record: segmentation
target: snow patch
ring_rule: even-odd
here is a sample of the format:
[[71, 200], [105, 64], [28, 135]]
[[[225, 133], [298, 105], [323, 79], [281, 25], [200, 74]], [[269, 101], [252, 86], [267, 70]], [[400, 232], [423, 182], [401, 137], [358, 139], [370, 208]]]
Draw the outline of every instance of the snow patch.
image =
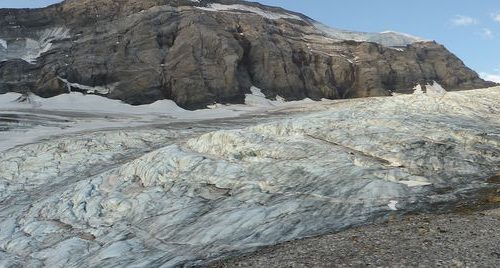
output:
[[282, 97], [278, 95], [276, 97], [276, 101], [279, 103], [285, 103], [286, 102], [285, 98]]
[[[440, 84], [435, 81], [433, 81], [432, 84], [426, 84], [425, 87], [425, 94], [429, 96], [442, 96], [448, 92], [440, 85]], [[422, 86], [419, 84], [413, 88], [414, 90], [414, 95], [423, 95], [424, 93]]]
[[6, 40], [0, 39], [0, 46], [4, 48], [2, 49], [8, 49], [8, 45]]
[[59, 40], [70, 37], [70, 30], [64, 27], [56, 27], [54, 28], [46, 29], [37, 33], [37, 38], [17, 38], [13, 41], [11, 45], [7, 46], [7, 41], [2, 46], [7, 50], [0, 55], [0, 60], [21, 59], [29, 63], [33, 64], [42, 54], [47, 52], [51, 49], [53, 45], [53, 41]]
[[397, 182], [408, 186], [409, 187], [413, 187], [426, 186], [431, 185], [433, 184], [429, 182], [417, 181], [399, 181]]
[[392, 47], [405, 46], [413, 43], [425, 41], [429, 41], [422, 38], [410, 35], [405, 33], [401, 33], [392, 31], [384, 31], [386, 32], [376, 33], [366, 40], [370, 42], [375, 42], [381, 44], [385, 46]]
[[423, 38], [415, 36], [405, 33], [398, 32], [394, 31], [382, 31], [384, 32], [380, 32], [380, 34], [389, 35], [396, 35], [408, 38], [408, 39], [419, 40], [424, 40]]
[[252, 95], [265, 98], [266, 97], [265, 94], [262, 93], [261, 89], [258, 88], [254, 86], [253, 85], [250, 89], [250, 90], [252, 93]]
[[417, 85], [413, 88], [414, 90], [413, 94], [416, 95], [423, 95], [424, 93], [422, 86], [419, 84]]
[[429, 95], [441, 95], [446, 94], [447, 91], [438, 83], [435, 81], [432, 82], [434, 83], [426, 85], [426, 93]]
[[67, 80], [60, 77], [57, 78], [59, 79], [67, 85], [68, 91], [69, 92], [73, 91], [71, 89], [72, 87], [77, 88], [83, 90], [88, 94], [95, 94], [106, 95], [112, 92], [119, 83], [115, 83], [110, 85], [100, 86], [96, 86], [94, 87], [83, 85], [76, 83], [72, 83]]
[[497, 70], [497, 73], [486, 73], [484, 72], [480, 73], [481, 78], [485, 79], [483, 80], [491, 81], [496, 83], [500, 83], [500, 70]]
[[396, 206], [398, 203], [398, 201], [392, 200], [391, 200], [388, 205], [389, 209], [394, 210], [392, 211], [396, 211], [398, 210]]
[[395, 50], [400, 52], [404, 52], [405, 50], [403, 48], [397, 47], [389, 47], [390, 49]]
[[[282, 97], [278, 95], [276, 96], [276, 100], [270, 100], [266, 98], [265, 94], [262, 93], [261, 89], [254, 86], [250, 87], [251, 94], [245, 94], [245, 104], [252, 107], [257, 107], [266, 108], [277, 107], [298, 106], [310, 103], [314, 103], [317, 102], [310, 99], [311, 98], [306, 98], [302, 100], [294, 101], [287, 101]], [[322, 99], [321, 101], [332, 101], [330, 100]]]
[[96, 95], [88, 95], [78, 92], [72, 92], [68, 94], [63, 94], [49, 98], [42, 98], [33, 94], [29, 96], [30, 101], [20, 103], [16, 100], [24, 96], [18, 93], [8, 93], [0, 96], [0, 105], [2, 109], [36, 109], [54, 111], [67, 111], [93, 113], [103, 113], [125, 115], [143, 115], [154, 114], [168, 116], [175, 118], [190, 119], [205, 119], [231, 117], [241, 114], [238, 110], [239, 106], [231, 107], [222, 107], [218, 109], [212, 109], [189, 111], [181, 108], [173, 100], [160, 100], [151, 104], [136, 106], [129, 105], [119, 100], [115, 100]]
[[367, 39], [373, 35], [373, 33], [369, 33], [352, 31], [343, 30], [331, 27], [318, 22], [313, 22], [314, 27], [319, 30], [319, 31], [332, 38], [339, 40], [345, 40], [362, 41], [366, 41]]
[[250, 106], [261, 107], [272, 107], [276, 104], [272, 101], [267, 99], [260, 89], [254, 86], [253, 85], [250, 89], [250, 90], [252, 94], [245, 94], [245, 104]]
[[[334, 39], [341, 40], [351, 40], [361, 42], [374, 42], [389, 47], [396, 47], [405, 46], [416, 42], [425, 41], [425, 39], [407, 34], [389, 31], [378, 33], [351, 31], [339, 29], [327, 26], [319, 22], [313, 21], [313, 24], [315, 28], [327, 36]], [[401, 48], [396, 48], [397, 50], [401, 50]]]
[[259, 15], [268, 19], [276, 20], [281, 19], [288, 19], [303, 20], [299, 16], [287, 13], [281, 13], [268, 11], [257, 7], [248, 6], [239, 4], [227, 5], [214, 3], [209, 5], [206, 7], [196, 7], [196, 8], [208, 11], [243, 11], [253, 13]]

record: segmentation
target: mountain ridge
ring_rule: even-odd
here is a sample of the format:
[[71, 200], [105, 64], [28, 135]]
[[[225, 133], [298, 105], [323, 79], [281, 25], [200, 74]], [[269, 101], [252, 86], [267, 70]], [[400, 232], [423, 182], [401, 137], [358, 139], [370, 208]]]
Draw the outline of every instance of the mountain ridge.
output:
[[349, 31], [326, 27], [306, 16], [277, 7], [270, 7], [257, 3], [229, 0], [208, 1], [174, 0], [144, 0], [87, 1], [67, 0], [61, 3], [40, 9], [1, 9], [0, 38], [6, 44], [0, 48], [0, 93], [30, 91], [45, 98], [73, 91], [102, 95], [114, 99], [119, 99], [131, 104], [146, 104], [162, 99], [172, 99], [183, 108], [196, 109], [215, 103], [242, 103], [251, 86], [258, 86], [268, 98], [282, 97], [287, 100], [328, 98], [333, 99], [391, 95], [392, 92], [410, 92], [415, 85], [436, 81], [449, 90], [488, 87], [496, 84], [483, 80], [443, 46], [433, 41], [415, 40], [405, 35], [392, 32], [368, 33]]

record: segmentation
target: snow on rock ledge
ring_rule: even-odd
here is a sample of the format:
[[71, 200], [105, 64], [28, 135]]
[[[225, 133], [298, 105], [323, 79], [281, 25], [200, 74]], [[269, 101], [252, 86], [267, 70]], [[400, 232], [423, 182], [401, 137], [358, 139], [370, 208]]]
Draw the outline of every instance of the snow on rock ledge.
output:
[[[18, 147], [0, 155], [0, 186], [7, 194], [0, 206], [0, 258], [4, 265], [21, 265], [35, 267], [51, 265], [110, 267], [114, 266], [171, 267], [187, 263], [201, 263], [206, 259], [304, 237], [326, 233], [393, 213], [424, 209], [457, 199], [458, 191], [482, 186], [484, 179], [499, 171], [500, 88], [448, 93], [439, 98], [424, 94], [334, 102], [324, 111], [240, 129], [211, 132], [186, 140], [171, 138], [174, 133], [155, 129], [126, 134], [95, 134], [85, 137], [93, 141], [92, 147], [82, 142], [82, 135]], [[148, 146], [142, 139], [163, 144], [162, 148], [118, 161], [109, 160], [121, 150], [120, 143], [137, 149]], [[100, 167], [101, 172], [86, 175], [76, 168], [82, 165], [91, 166], [100, 161], [112, 164]], [[438, 188], [448, 188], [448, 193], [439, 194]], [[23, 164], [28, 158], [37, 168]], [[61, 144], [72, 147], [69, 154]], [[18, 185], [23, 192], [11, 186]]]
[[53, 48], [53, 42], [70, 37], [69, 30], [63, 27], [55, 27], [46, 29], [36, 32], [32, 38], [21, 37], [17, 38], [11, 38], [8, 40], [0, 39], [0, 61], [15, 59], [21, 59], [29, 63], [35, 63], [36, 61], [42, 54], [47, 52]]
[[211, 11], [225, 11], [248, 12], [256, 14], [268, 19], [274, 20], [283, 19], [289, 19], [302, 20], [302, 18], [296, 15], [291, 14], [284, 12], [274, 12], [266, 10], [256, 7], [245, 5], [236, 4], [228, 5], [220, 4], [216, 3], [212, 3], [205, 7], [195, 7], [202, 10]]

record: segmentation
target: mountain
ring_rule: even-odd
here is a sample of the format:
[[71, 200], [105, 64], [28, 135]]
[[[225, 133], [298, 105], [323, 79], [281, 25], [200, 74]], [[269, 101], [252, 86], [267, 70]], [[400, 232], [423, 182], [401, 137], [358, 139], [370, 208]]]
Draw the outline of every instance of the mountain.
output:
[[442, 45], [408, 35], [393, 32], [363, 33], [330, 28], [303, 15], [282, 9], [244, 1], [228, 0], [207, 1], [203, 0], [67, 0], [62, 3], [39, 9], [0, 9], [0, 93], [30, 91], [43, 97], [50, 97], [73, 91], [102, 95], [114, 99], [119, 99], [134, 105], [151, 103], [161, 99], [172, 99], [182, 107], [192, 109], [201, 108], [214, 103], [241, 103], [252, 86], [260, 87], [265, 96], [272, 99], [279, 96], [287, 100], [331, 98], [348, 98], [389, 95], [393, 92], [409, 93], [416, 84], [436, 81], [448, 90], [456, 90], [486, 87], [496, 85], [482, 79]]

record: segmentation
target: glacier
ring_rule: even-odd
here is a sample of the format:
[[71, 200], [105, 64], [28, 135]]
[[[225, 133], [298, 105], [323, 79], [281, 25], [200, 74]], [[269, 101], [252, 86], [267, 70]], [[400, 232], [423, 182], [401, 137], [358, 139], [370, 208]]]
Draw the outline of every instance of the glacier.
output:
[[0, 45], [2, 48], [0, 51], [0, 61], [4, 61], [14, 59], [21, 59], [31, 64], [37, 63], [35, 62], [42, 54], [47, 52], [52, 49], [54, 45], [54, 41], [65, 39], [70, 37], [70, 31], [64, 27], [55, 27], [53, 28], [49, 28], [32, 33], [30, 37], [26, 37], [12, 38], [9, 40], [0, 39]]
[[[500, 172], [500, 87], [458, 92], [446, 92], [437, 84], [426, 86], [426, 93], [420, 87], [417, 94], [375, 98], [298, 103], [291, 105], [263, 105], [265, 110], [255, 109], [232, 118], [190, 120], [181, 118], [160, 124], [161, 115], [144, 124], [128, 126], [123, 123], [110, 128], [75, 129], [34, 140], [0, 151], [0, 266], [55, 267], [172, 267], [182, 265], [201, 265], [211, 260], [251, 251], [263, 246], [342, 230], [352, 226], [410, 212], [444, 210], [449, 205], [472, 196], [484, 189], [495, 187], [486, 180]], [[253, 88], [250, 98], [263, 97], [260, 89]], [[108, 120], [123, 120], [108, 113]], [[136, 113], [137, 120], [147, 120]], [[78, 120], [89, 120], [79, 114]]]

